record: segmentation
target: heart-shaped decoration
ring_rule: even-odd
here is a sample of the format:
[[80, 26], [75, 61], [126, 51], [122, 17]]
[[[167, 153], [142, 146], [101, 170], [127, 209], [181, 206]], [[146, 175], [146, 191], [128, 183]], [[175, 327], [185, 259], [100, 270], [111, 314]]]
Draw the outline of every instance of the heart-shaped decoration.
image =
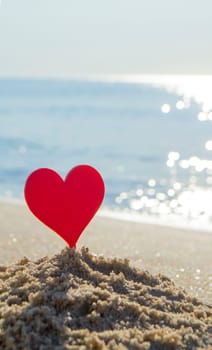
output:
[[24, 192], [26, 201], [30, 209], [35, 216], [46, 225], [58, 234], [68, 243], [70, 247], [75, 247], [78, 238], [95, 214], [100, 206], [104, 197], [105, 189], [103, 179], [97, 170], [90, 166], [86, 165], [80, 165], [73, 168], [68, 174], [64, 180], [53, 170], [46, 168], [42, 168], [35, 171], [29, 176], [26, 182]]

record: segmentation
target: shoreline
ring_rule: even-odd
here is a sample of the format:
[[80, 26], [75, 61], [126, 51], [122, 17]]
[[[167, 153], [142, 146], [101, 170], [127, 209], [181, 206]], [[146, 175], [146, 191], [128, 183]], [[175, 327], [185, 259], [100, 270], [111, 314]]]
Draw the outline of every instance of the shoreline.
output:
[[[108, 218], [114, 220], [125, 221], [133, 223], [138, 223], [148, 225], [152, 225], [162, 227], [167, 227], [171, 229], [173, 228], [186, 230], [190, 231], [205, 232], [210, 232], [212, 235], [212, 223], [206, 223], [205, 221], [197, 220], [193, 220], [181, 217], [173, 214], [164, 216], [157, 216], [139, 213], [128, 210], [122, 209], [117, 208], [111, 209], [107, 207], [104, 207], [99, 209], [96, 215], [98, 217]], [[26, 204], [24, 200], [16, 198], [0, 198], [0, 204], [25, 206]]]
[[175, 215], [170, 215], [157, 217], [152, 215], [145, 214], [141, 214], [134, 212], [126, 211], [118, 209], [111, 210], [107, 208], [103, 208], [97, 215], [106, 218], [110, 218], [116, 220], [126, 221], [131, 222], [136, 222], [142, 224], [152, 225], [162, 227], [166, 227], [186, 230], [191, 231], [212, 232], [212, 223], [207, 223], [195, 220], [191, 220]]

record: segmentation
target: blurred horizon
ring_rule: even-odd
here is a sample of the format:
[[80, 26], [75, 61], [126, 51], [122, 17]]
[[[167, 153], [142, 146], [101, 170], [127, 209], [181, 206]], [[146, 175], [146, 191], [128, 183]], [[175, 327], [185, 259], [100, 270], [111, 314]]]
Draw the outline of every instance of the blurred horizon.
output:
[[134, 84], [138, 85], [143, 84], [151, 85], [157, 87], [164, 88], [168, 91], [174, 93], [185, 96], [185, 98], [189, 99], [193, 99], [198, 104], [202, 105], [203, 112], [208, 112], [212, 110], [212, 101], [211, 97], [212, 85], [212, 75], [193, 75], [153, 74], [104, 74], [94, 75], [68, 77], [6, 77], [0, 77], [0, 81], [38, 81], [43, 82], [47, 81], [52, 82], [58, 82], [62, 81], [67, 82], [96, 82], [101, 83]]

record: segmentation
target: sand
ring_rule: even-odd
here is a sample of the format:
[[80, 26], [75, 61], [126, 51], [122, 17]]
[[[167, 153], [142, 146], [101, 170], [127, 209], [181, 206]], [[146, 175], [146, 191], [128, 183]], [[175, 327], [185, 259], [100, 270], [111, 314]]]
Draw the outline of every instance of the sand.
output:
[[12, 350], [25, 349], [60, 349], [147, 349], [151, 350], [194, 349], [212, 349], [212, 291], [211, 258], [212, 232], [192, 231], [160, 226], [125, 222], [102, 217], [97, 215], [85, 231], [77, 245], [77, 250], [68, 249], [62, 239], [35, 219], [25, 206], [0, 203], [0, 349]]
[[[212, 232], [195, 231], [152, 225], [120, 221], [102, 217], [97, 215], [88, 226], [76, 246], [80, 247], [84, 246], [88, 247], [92, 253], [101, 254], [107, 257], [118, 257], [130, 259], [131, 265], [148, 271], [153, 274], [160, 273], [166, 275], [174, 281], [177, 286], [185, 288], [191, 295], [199, 298], [204, 302], [212, 305]], [[34, 260], [41, 258], [46, 255], [52, 255], [57, 253], [63, 249], [66, 245], [64, 241], [35, 218], [24, 205], [13, 205], [4, 203], [0, 203], [0, 264], [11, 264], [16, 262], [24, 256]]]
[[142, 349], [148, 350], [169, 349], [212, 349], [212, 307], [207, 306], [178, 287], [167, 277], [160, 275], [154, 276], [148, 272], [131, 267], [128, 260], [108, 259], [90, 254], [88, 249], [77, 250], [66, 248], [60, 253], [49, 258], [45, 257], [35, 262], [24, 258], [16, 264], [9, 266], [0, 266], [0, 348], [5, 350], [40, 349], [82, 349]]

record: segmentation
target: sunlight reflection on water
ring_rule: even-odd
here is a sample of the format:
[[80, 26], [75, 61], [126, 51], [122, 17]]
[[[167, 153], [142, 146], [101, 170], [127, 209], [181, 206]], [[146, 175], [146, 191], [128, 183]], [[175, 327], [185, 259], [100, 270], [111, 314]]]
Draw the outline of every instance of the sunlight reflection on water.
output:
[[[156, 217], [166, 216], [168, 221], [169, 217], [182, 218], [190, 221], [193, 220], [206, 223], [210, 226], [212, 223], [212, 159], [202, 159], [195, 155], [191, 155], [188, 159], [184, 159], [182, 155], [176, 150], [170, 151], [167, 158], [166, 166], [169, 168], [169, 173], [170, 177], [168, 183], [164, 186], [157, 186], [157, 179], [149, 179], [145, 187], [136, 189], [127, 193], [121, 193], [116, 197], [115, 201], [119, 206], [129, 210], [135, 212]], [[153, 77], [137, 77], [137, 81], [149, 83], [155, 86], [161, 86], [166, 87], [168, 91], [174, 91], [182, 98], [177, 101], [175, 107], [165, 102], [161, 107], [161, 111], [165, 114], [171, 113], [173, 108], [180, 110], [190, 107], [192, 100], [199, 104], [202, 110], [196, 116], [197, 120], [201, 122], [212, 122], [212, 77], [197, 76], [195, 77], [172, 77], [158, 77], [158, 80]], [[212, 140], [205, 140], [205, 149], [212, 152]], [[136, 82], [133, 77], [125, 77], [125, 81]], [[184, 182], [181, 181], [181, 174], [184, 173]]]
[[[105, 205], [111, 210], [117, 209], [139, 215], [167, 219], [174, 216], [179, 220], [201, 220], [210, 223], [212, 219], [212, 160], [211, 156], [212, 146], [212, 100], [211, 96], [212, 86], [212, 77], [128, 76], [116, 77], [112, 76], [93, 81], [62, 82], [24, 81], [0, 81], [1, 98], [0, 119], [1, 124], [0, 137], [1, 156], [0, 161], [0, 196], [8, 198], [15, 197], [21, 198], [25, 177], [37, 167], [50, 167], [55, 169], [64, 177], [71, 166], [82, 162], [92, 164], [101, 171], [105, 179], [107, 187]], [[5, 91], [5, 84], [9, 85]]]

